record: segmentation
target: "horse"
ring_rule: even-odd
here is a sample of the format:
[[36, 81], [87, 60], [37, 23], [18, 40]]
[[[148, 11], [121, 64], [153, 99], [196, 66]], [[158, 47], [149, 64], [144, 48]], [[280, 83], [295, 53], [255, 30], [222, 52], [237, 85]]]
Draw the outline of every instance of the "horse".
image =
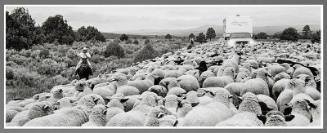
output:
[[90, 75], [93, 75], [92, 70], [88, 64], [82, 63], [80, 67], [76, 70], [75, 74], [78, 74], [79, 78], [80, 79], [84, 79], [84, 77], [87, 81], [88, 80]]

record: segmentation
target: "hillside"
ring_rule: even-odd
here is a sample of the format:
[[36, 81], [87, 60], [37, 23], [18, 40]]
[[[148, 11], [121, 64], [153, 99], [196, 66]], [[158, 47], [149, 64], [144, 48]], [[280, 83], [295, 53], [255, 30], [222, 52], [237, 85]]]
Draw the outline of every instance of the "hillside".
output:
[[[170, 34], [178, 36], [187, 36], [191, 33], [197, 34], [201, 32], [205, 33], [209, 27], [213, 27], [216, 32], [217, 36], [221, 36], [223, 32], [223, 29], [221, 25], [203, 25], [205, 26], [194, 27], [196, 28], [182, 29], [176, 29], [172, 30], [162, 29], [146, 29], [130, 31], [116, 31], [116, 33], [123, 33], [139, 35], [165, 35], [169, 33]], [[302, 31], [302, 28], [305, 26], [303, 25], [286, 25], [282, 26], [256, 26], [253, 28], [254, 32], [255, 33], [264, 32], [270, 35], [271, 35], [277, 32], [280, 32], [289, 27], [293, 27], [297, 29], [298, 31]], [[309, 25], [312, 31], [315, 31], [320, 30], [320, 25]]]

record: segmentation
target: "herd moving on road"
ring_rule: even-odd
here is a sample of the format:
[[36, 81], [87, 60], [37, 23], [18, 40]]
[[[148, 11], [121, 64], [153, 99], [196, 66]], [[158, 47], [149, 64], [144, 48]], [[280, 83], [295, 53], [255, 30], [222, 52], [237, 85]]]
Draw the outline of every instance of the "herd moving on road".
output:
[[[77, 126], [90, 127], [181, 127], [197, 127], [201, 126], [212, 127], [241, 127], [286, 126], [301, 127], [308, 126], [319, 127], [321, 123], [321, 87], [320, 83], [321, 69], [320, 44], [316, 44], [281, 42], [264, 42], [252, 47], [245, 47], [229, 48], [218, 41], [195, 46], [190, 49], [183, 48], [176, 52], [166, 54], [151, 60], [147, 60], [127, 68], [118, 69], [114, 72], [97, 76], [88, 80], [75, 80], [66, 85], [59, 85], [52, 88], [50, 92], [35, 94], [32, 98], [11, 100], [6, 103], [6, 127], [59, 127], [66, 126], [73, 127]], [[184, 62], [178, 66], [174, 61], [180, 56]]]

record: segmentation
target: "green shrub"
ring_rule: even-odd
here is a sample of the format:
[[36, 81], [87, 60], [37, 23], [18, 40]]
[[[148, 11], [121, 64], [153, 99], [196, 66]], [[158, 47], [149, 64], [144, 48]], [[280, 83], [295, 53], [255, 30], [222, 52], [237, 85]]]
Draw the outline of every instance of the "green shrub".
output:
[[139, 44], [138, 40], [135, 39], [133, 42], [133, 44]]
[[154, 58], [158, 56], [160, 54], [155, 50], [153, 49], [152, 45], [148, 44], [146, 44], [144, 48], [138, 53], [134, 60], [134, 62], [140, 62], [145, 60]]
[[108, 45], [107, 46], [105, 52], [104, 50], [104, 55], [105, 57], [116, 56], [119, 58], [121, 58], [125, 57], [124, 49], [116, 42], [113, 42]]

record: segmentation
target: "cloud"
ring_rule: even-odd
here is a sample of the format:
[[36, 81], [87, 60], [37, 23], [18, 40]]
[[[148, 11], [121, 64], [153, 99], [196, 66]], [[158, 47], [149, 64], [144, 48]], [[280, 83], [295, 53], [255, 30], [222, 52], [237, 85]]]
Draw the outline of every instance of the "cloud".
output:
[[[116, 31], [136, 30], [145, 29], [184, 29], [192, 27], [199, 27], [205, 25], [222, 25], [222, 21], [225, 16], [229, 16], [239, 14], [252, 17], [256, 26], [270, 26], [287, 25], [320, 24], [320, 6], [274, 6], [268, 7], [256, 6], [252, 7], [244, 6], [185, 6], [187, 7], [179, 6], [97, 6], [59, 6], [25, 6], [37, 23], [41, 25], [49, 16], [53, 16], [57, 14], [63, 15], [70, 25], [75, 29], [80, 27], [89, 25], [97, 27], [101, 31], [109, 32]], [[7, 6], [6, 10], [10, 11], [17, 6]]]

